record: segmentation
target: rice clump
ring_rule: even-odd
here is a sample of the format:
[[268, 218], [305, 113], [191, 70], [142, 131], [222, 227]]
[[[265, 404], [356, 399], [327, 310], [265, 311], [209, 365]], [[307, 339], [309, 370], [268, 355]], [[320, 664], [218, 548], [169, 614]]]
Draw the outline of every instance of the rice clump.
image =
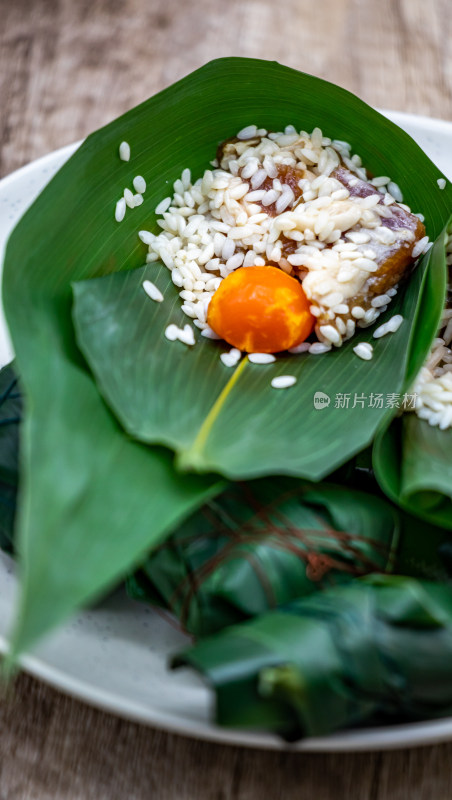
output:
[[[360, 328], [371, 326], [386, 309], [395, 295], [404, 269], [430, 246], [421, 218], [412, 214], [404, 203], [400, 188], [387, 175], [370, 179], [358, 155], [352, 155], [350, 145], [345, 142], [328, 138], [316, 127], [310, 134], [289, 124], [283, 132], [272, 132], [249, 125], [220, 146], [212, 168], [194, 181], [187, 167], [173, 186], [173, 194], [163, 199], [156, 208], [160, 234], [140, 230], [140, 237], [148, 246], [147, 262], [162, 261], [170, 271], [173, 283], [179, 290], [183, 311], [201, 331], [208, 331], [207, 312], [211, 298], [222, 282], [231, 272], [243, 267], [272, 265], [299, 279], [311, 304], [310, 311], [317, 318], [316, 339], [300, 351], [319, 355], [340, 346]], [[402, 257], [405, 267], [386, 266], [395, 254]], [[137, 179], [133, 188], [144, 188]]]
[[415, 411], [420, 418], [425, 420], [431, 425], [444, 430], [452, 426], [452, 281], [452, 233], [448, 238], [446, 248], [449, 277], [446, 302], [437, 336], [433, 343], [430, 353], [412, 388], [412, 393], [415, 397]]

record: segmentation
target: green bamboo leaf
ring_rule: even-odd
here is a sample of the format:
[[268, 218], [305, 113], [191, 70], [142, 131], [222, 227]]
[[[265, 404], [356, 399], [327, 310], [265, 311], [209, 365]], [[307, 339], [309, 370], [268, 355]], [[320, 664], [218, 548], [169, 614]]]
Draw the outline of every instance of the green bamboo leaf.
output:
[[[163, 444], [177, 451], [179, 468], [219, 472], [233, 479], [249, 478], [272, 473], [298, 475], [316, 480], [323, 477], [371, 442], [378, 427], [394, 411], [369, 405], [368, 397], [401, 393], [406, 384], [405, 372], [413, 322], [433, 254], [415, 273], [405, 293], [392, 304], [385, 316], [400, 312], [406, 320], [397, 335], [373, 341], [371, 329], [359, 333], [359, 339], [374, 344], [374, 356], [371, 364], [360, 359], [353, 352], [356, 339], [325, 355], [279, 356], [276, 363], [264, 367], [252, 364], [245, 358], [234, 372], [221, 363], [219, 356], [228, 346], [199, 337], [193, 350], [164, 338], [164, 330], [171, 321], [183, 327], [184, 319], [177, 292], [166, 267], [151, 265], [135, 270], [75, 284], [75, 323], [78, 343], [92, 369], [102, 394], [126, 430], [141, 442]], [[283, 393], [274, 390], [269, 383], [274, 376], [290, 373], [298, 378], [297, 386]], [[165, 296], [167, 302], [156, 304], [149, 300], [141, 286], [145, 279], [152, 280]], [[416, 340], [417, 351], [424, 359], [436, 328], [427, 328], [424, 342]], [[329, 407], [317, 409], [313, 401], [317, 391], [325, 392], [332, 399]], [[348, 397], [348, 407], [335, 407], [338, 394]], [[438, 289], [437, 309], [440, 314], [444, 297]]]
[[447, 232], [450, 224], [449, 220], [436, 239], [430, 254], [429, 268], [426, 272], [423, 288], [420, 294], [410, 338], [408, 356], [408, 362], [405, 379], [407, 387], [410, 387], [423, 365], [437, 331], [444, 307], [447, 287], [447, 269], [445, 249], [448, 236]]
[[216, 692], [216, 719], [220, 725], [270, 729], [291, 740], [305, 736], [323, 735], [347, 726], [378, 721], [389, 723], [444, 717], [452, 712], [452, 677], [450, 667], [452, 655], [452, 587], [399, 576], [375, 576], [365, 577], [302, 599], [246, 623], [231, 627], [197, 644], [174, 659], [173, 666], [190, 665], [203, 674]]
[[[373, 449], [373, 465], [379, 485], [391, 499], [405, 509], [432, 523], [452, 530], [452, 429], [443, 431], [421, 419], [414, 413], [407, 413], [393, 421], [389, 427], [383, 427], [376, 438]], [[444, 293], [446, 288], [446, 263], [445, 248], [451, 223], [450, 219], [434, 245], [435, 255], [418, 314], [418, 323], [414, 329], [409, 358], [408, 377], [410, 383], [414, 380], [424, 362], [419, 359], [430, 336], [430, 331], [438, 329], [440, 317], [437, 313], [437, 298], [444, 284]], [[425, 339], [419, 347], [421, 338]]]
[[204, 636], [249, 617], [256, 616], [292, 600], [357, 575], [390, 569], [398, 538], [398, 520], [391, 505], [378, 497], [326, 483], [317, 485], [295, 479], [272, 478], [233, 485], [191, 517], [165, 542], [153, 552], [141, 568], [127, 583], [131, 597], [167, 606], [177, 617], [185, 629], [196, 636]]
[[[429, 235], [436, 237], [452, 204], [452, 188], [439, 191], [435, 181], [441, 174], [407, 135], [346, 91], [274, 63], [244, 59], [223, 59], [207, 65], [89, 137], [49, 184], [21, 220], [10, 238], [5, 258], [3, 298], [26, 399], [27, 415], [23, 428], [22, 480], [18, 542], [22, 560], [22, 607], [16, 633], [16, 648], [27, 647], [39, 636], [128, 570], [141, 553], [214, 490], [211, 479], [199, 480], [175, 477], [168, 453], [133, 443], [107, 411], [75, 341], [72, 324], [70, 283], [142, 266], [146, 249], [137, 236], [137, 230], [155, 226], [154, 208], [164, 195], [166, 184], [175, 180], [187, 165], [197, 175], [211, 158], [215, 144], [251, 121], [276, 129], [289, 122], [311, 129], [320, 123], [331, 136], [350, 140], [373, 172], [390, 175], [399, 182], [411, 207], [425, 213]], [[121, 225], [114, 221], [115, 203], [136, 174], [143, 174], [148, 185], [143, 204], [129, 212]], [[275, 471], [299, 471], [292, 430], [280, 449]], [[319, 477], [329, 456], [333, 469], [337, 450], [329, 446], [319, 458], [314, 453], [308, 468]], [[408, 315], [415, 309], [415, 295], [422, 277], [419, 270], [402, 301]], [[131, 144], [132, 160], [124, 163], [118, 159], [118, 145], [124, 139]], [[236, 434], [216, 425], [211, 431], [228, 438], [237, 461]], [[175, 389], [160, 379], [155, 389], [166, 403]], [[331, 440], [338, 435], [339, 418], [323, 423]], [[259, 391], [259, 374], [254, 389], [252, 374], [242, 375], [247, 392]], [[197, 466], [205, 470], [215, 459], [202, 451]], [[335, 360], [324, 361], [325, 382], [335, 373]], [[229, 398], [235, 409], [243, 413], [242, 394]], [[249, 436], [242, 441], [241, 453], [248, 458]], [[341, 446], [346, 447], [348, 433], [341, 427]], [[213, 435], [209, 437], [209, 447], [218, 452]], [[251, 475], [256, 465], [252, 449], [253, 465], [244, 465]], [[243, 470], [231, 460], [231, 473]], [[271, 425], [264, 436], [272, 437]]]
[[[127, 442], [111, 415], [106, 415], [113, 434], [106, 443], [106, 427], [96, 434], [98, 465], [109, 464], [119, 477], [112, 476], [106, 487], [99, 479], [100, 495], [89, 485], [90, 475], [83, 476], [83, 463], [78, 465], [68, 459], [65, 463], [65, 478], [60, 487], [54, 475], [56, 462], [43, 463], [39, 466], [46, 480], [54, 480], [57, 497], [46, 496], [40, 510], [49, 527], [41, 539], [36, 533], [36, 528], [31, 528], [30, 541], [15, 538], [16, 513], [23, 514], [23, 507], [16, 503], [19, 480], [19, 423], [24, 440], [30, 415], [23, 417], [23, 396], [14, 365], [9, 365], [0, 371], [0, 547], [8, 551], [19, 551], [26, 577], [22, 587], [21, 616], [17, 623], [15, 645], [18, 651], [31, 645], [38, 637], [63, 620], [72, 612], [107, 589], [144, 558], [181, 519], [222, 487], [209, 479], [181, 481], [174, 475], [168, 453], [147, 450]], [[136, 487], [131, 490], [130, 498], [120, 497], [121, 483], [126, 477], [122, 471], [122, 462], [130, 473], [136, 471]], [[58, 514], [64, 502], [69, 503], [59, 530], [50, 526], [58, 523]], [[92, 526], [86, 533], [80, 530], [79, 514]], [[102, 421], [93, 404], [91, 411], [94, 425]], [[82, 439], [78, 433], [73, 446], [82, 447]], [[77, 510], [76, 515], [71, 512], [71, 500]], [[132, 503], [140, 503], [141, 509], [133, 509]], [[32, 561], [28, 568], [28, 555]]]
[[[356, 339], [326, 356], [280, 357], [274, 366], [263, 368], [243, 361], [233, 375], [219, 360], [221, 345], [201, 339], [192, 351], [164, 339], [163, 332], [168, 322], [184, 322], [176, 289], [163, 265], [150, 265], [129, 274], [119, 274], [75, 286], [75, 321], [79, 344], [93, 371], [101, 392], [127, 431], [142, 442], [163, 444], [176, 450], [179, 469], [219, 472], [232, 479], [256, 477], [270, 473], [291, 474], [319, 480], [372, 441], [377, 429], [391, 413], [385, 408], [335, 408], [336, 394], [355, 395], [395, 394], [403, 391], [411, 332], [423, 292], [422, 280], [427, 270], [428, 257], [386, 315], [400, 312], [407, 319], [397, 335], [376, 341], [372, 365], [360, 361], [352, 351]], [[151, 210], [164, 197], [166, 181], [173, 181], [187, 165], [195, 176], [201, 174], [214, 154], [217, 143], [251, 120], [275, 130], [289, 121], [306, 129], [319, 124], [327, 135], [347, 139], [357, 149], [371, 172], [389, 174], [399, 182], [412, 209], [424, 211], [430, 236], [436, 237], [445, 223], [450, 186], [442, 193], [437, 185], [438, 170], [408, 136], [355, 97], [334, 86], [275, 64], [235, 59], [213, 63], [153, 101], [153, 151], [140, 144], [140, 171], [152, 178], [146, 214], [140, 209], [134, 216], [136, 233], [141, 226], [157, 231]], [[422, 362], [434, 332], [434, 324], [428, 315], [422, 319], [423, 334], [415, 340], [418, 360]], [[151, 278], [165, 295], [165, 302], [154, 309], [141, 288], [142, 280]], [[283, 394], [270, 388], [270, 377], [289, 372], [299, 379], [296, 386]], [[168, 140], [168, 131], [174, 124], [175, 100], [178, 112], [185, 119], [184, 136]], [[317, 390], [331, 395], [330, 406], [316, 411], [312, 401]], [[442, 302], [441, 286], [437, 287], [433, 319]], [[373, 341], [371, 330], [358, 334], [363, 341]], [[136, 264], [131, 245], [127, 266]], [[132, 215], [126, 217], [127, 231], [132, 227]], [[273, 91], [279, 103], [268, 103]]]
[[381, 487], [387, 496], [403, 508], [434, 524], [452, 530], [452, 468], [451, 463], [452, 441], [452, 430], [442, 431], [411, 413], [394, 421], [391, 426], [380, 434], [375, 441], [373, 458], [375, 472]]
[[[13, 656], [30, 647], [43, 635], [70, 616], [76, 609], [96, 599], [140, 563], [149, 549], [158, 544], [181, 520], [221, 487], [211, 479], [180, 478], [174, 473], [169, 453], [158, 449], [150, 450], [129, 440], [102, 404], [89, 376], [84, 372], [74, 372], [62, 361], [48, 359], [46, 364], [56, 370], [59, 386], [69, 401], [53, 406], [46, 391], [40, 396], [34, 383], [23, 383], [33, 401], [22, 428], [22, 472], [24, 481], [19, 492], [17, 546], [21, 563], [21, 593], [17, 619], [12, 636]], [[17, 348], [18, 362], [27, 368], [26, 355]]]

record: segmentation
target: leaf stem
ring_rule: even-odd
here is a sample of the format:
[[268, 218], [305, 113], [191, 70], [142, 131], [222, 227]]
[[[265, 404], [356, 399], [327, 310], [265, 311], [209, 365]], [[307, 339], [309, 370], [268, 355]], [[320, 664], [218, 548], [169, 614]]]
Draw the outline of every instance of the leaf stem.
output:
[[179, 470], [184, 471], [192, 470], [199, 471], [205, 471], [207, 465], [202, 456], [202, 452], [212, 428], [222, 409], [230, 393], [237, 382], [245, 367], [248, 362], [247, 355], [240, 363], [229, 380], [224, 387], [204, 420], [191, 446], [186, 450], [179, 453], [176, 458], [176, 465]]

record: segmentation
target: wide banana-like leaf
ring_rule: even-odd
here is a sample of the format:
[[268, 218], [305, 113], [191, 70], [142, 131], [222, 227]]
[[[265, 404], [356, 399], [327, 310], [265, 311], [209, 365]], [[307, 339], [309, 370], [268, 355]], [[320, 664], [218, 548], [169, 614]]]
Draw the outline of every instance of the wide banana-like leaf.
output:
[[203, 674], [216, 692], [216, 719], [221, 725], [271, 729], [288, 739], [327, 734], [340, 728], [367, 722], [400, 722], [446, 716], [452, 712], [452, 587], [448, 585], [416, 580], [408, 577], [375, 575], [353, 581], [301, 599], [249, 622], [229, 628], [200, 642], [174, 659], [174, 666], [190, 665]]
[[[413, 325], [421, 295], [428, 292], [435, 317], [433, 328], [424, 320], [425, 343], [416, 342], [416, 348], [424, 357], [434, 333], [443, 301], [442, 285], [443, 265], [434, 252], [415, 273], [405, 293], [386, 314], [401, 313], [406, 321], [396, 335], [374, 340], [370, 329], [359, 334], [359, 340], [374, 343], [374, 357], [371, 364], [358, 358], [353, 351], [356, 340], [349, 341], [342, 348], [323, 355], [279, 356], [277, 362], [267, 367], [253, 364], [245, 357], [234, 372], [223, 365], [218, 355], [228, 347], [201, 337], [193, 350], [163, 337], [167, 323], [185, 324], [176, 290], [165, 267], [152, 265], [75, 285], [75, 322], [78, 342], [97, 379], [99, 389], [127, 431], [142, 442], [164, 444], [177, 450], [179, 468], [219, 472], [235, 480], [273, 473], [298, 475], [316, 480], [323, 477], [371, 442], [378, 425], [392, 413], [385, 404], [390, 396], [402, 393]], [[287, 374], [296, 375], [299, 383], [288, 392], [277, 392], [270, 386], [272, 377]], [[165, 295], [166, 303], [153, 304], [141, 287], [144, 280], [151, 279]], [[330, 406], [317, 408], [313, 399], [317, 391], [329, 395]], [[370, 397], [383, 397], [381, 407], [371, 404]], [[432, 274], [438, 274], [439, 283], [432, 282]]]
[[[373, 173], [388, 174], [401, 185], [410, 207], [425, 214], [429, 235], [438, 235], [452, 201], [452, 190], [439, 191], [435, 180], [442, 175], [408, 136], [352, 95], [325, 82], [272, 63], [242, 59], [224, 59], [209, 64], [89, 137], [25, 214], [10, 238], [5, 259], [3, 297], [26, 398], [27, 416], [23, 427], [22, 478], [18, 543], [22, 561], [22, 600], [15, 636], [15, 649], [24, 648], [130, 568], [140, 555], [213, 490], [211, 479], [180, 478], [173, 472], [170, 454], [134, 443], [110, 415], [76, 345], [71, 320], [70, 283], [142, 266], [146, 250], [137, 237], [137, 230], [155, 226], [154, 208], [185, 166], [198, 175], [211, 159], [217, 143], [252, 121], [276, 130], [289, 122], [308, 129], [320, 124], [328, 135], [350, 141]], [[366, 428], [365, 441], [369, 441], [375, 428], [371, 421], [326, 409], [316, 417], [303, 400], [317, 390], [370, 391], [369, 385], [351, 383], [351, 377], [362, 368], [355, 356], [332, 353], [323, 361], [321, 385], [311, 383], [308, 365], [306, 378], [300, 374], [299, 388], [267, 400], [259, 388], [267, 388], [269, 373], [254, 373], [245, 362], [236, 380], [236, 392], [221, 394], [229, 377], [206, 376], [211, 350], [209, 345], [184, 355], [204, 360], [196, 406], [206, 408], [205, 393], [212, 408], [195, 434], [197, 444], [185, 450], [185, 465], [204, 470], [216, 467], [225, 474], [254, 474], [271, 471], [307, 473], [317, 478], [365, 442], [354, 439], [353, 427]], [[404, 349], [422, 277], [420, 269], [399, 301], [407, 320], [400, 333], [398, 381], [384, 377], [396, 356], [393, 343], [384, 340], [367, 374], [381, 370], [379, 392], [402, 385], [406, 363]], [[142, 205], [128, 212], [122, 224], [114, 220], [115, 203], [136, 174], [142, 174], [149, 185]], [[176, 344], [168, 353], [166, 379], [159, 375], [153, 390], [167, 410], [178, 388], [179, 351]], [[326, 435], [304, 440], [293, 420], [307, 419]], [[222, 425], [217, 411], [222, 404], [237, 414], [237, 429]], [[127, 163], [118, 159], [118, 146], [123, 139], [131, 143], [132, 159]], [[245, 437], [247, 421], [258, 416], [264, 444], [258, 444], [253, 426]], [[170, 443], [166, 429], [155, 440]], [[133, 352], [123, 352], [124, 360], [133, 358]], [[253, 399], [246, 421], [250, 392]], [[311, 451], [302, 466], [298, 460]], [[279, 412], [270, 419], [268, 409]], [[279, 419], [285, 421], [282, 437]], [[264, 441], [272, 442], [270, 453]]]
[[[165, 444], [177, 450], [179, 467], [202, 471], [215, 470], [233, 478], [253, 477], [274, 472], [320, 478], [371, 441], [388, 408], [364, 407], [358, 397], [398, 393], [403, 389], [411, 329], [423, 291], [427, 292], [435, 323], [442, 300], [442, 281], [420, 288], [427, 262], [387, 313], [402, 312], [407, 321], [398, 335], [377, 342], [373, 364], [360, 363], [352, 351], [354, 342], [325, 356], [280, 357], [275, 365], [263, 370], [244, 359], [232, 376], [219, 360], [220, 345], [201, 340], [192, 352], [164, 339], [163, 332], [168, 322], [183, 322], [176, 291], [162, 265], [146, 267], [134, 274], [110, 276], [104, 280], [77, 286], [75, 316], [79, 343], [97, 378], [99, 387], [127, 431], [144, 442]], [[165, 195], [165, 179], [175, 179], [185, 166], [190, 166], [194, 175], [201, 174], [213, 155], [217, 143], [251, 120], [279, 129], [289, 120], [305, 129], [319, 124], [327, 134], [349, 140], [372, 172], [389, 174], [399, 181], [411, 206], [425, 212], [429, 233], [436, 237], [445, 221], [447, 199], [436, 186], [437, 170], [415, 144], [402, 132], [356, 98], [333, 86], [270, 63], [234, 61], [214, 63], [185, 84], [188, 97], [177, 100], [186, 120], [186, 140], [175, 137], [168, 143], [168, 127], [164, 127], [165, 147], [172, 148], [173, 169], [152, 183], [153, 202]], [[153, 309], [140, 287], [144, 278], [151, 278], [165, 294], [165, 304]], [[288, 371], [299, 379], [296, 387], [283, 395], [271, 389], [269, 378]], [[423, 340], [416, 340], [416, 351], [423, 357], [436, 327], [423, 320]], [[330, 405], [317, 411], [313, 404], [314, 392], [324, 392], [331, 397]], [[190, 108], [191, 92], [203, 74], [203, 94], [196, 97], [196, 108]], [[336, 396], [350, 395], [349, 408], [336, 407]], [[152, 128], [155, 143], [162, 134], [157, 121]], [[159, 110], [171, 111], [162, 94]], [[147, 212], [146, 227], [155, 225], [151, 212]], [[279, 101], [271, 108], [269, 101], [272, 90]], [[367, 342], [373, 335], [368, 331], [359, 336]], [[153, 163], [148, 174], [159, 172]]]
[[[411, 412], [395, 419], [387, 429], [382, 429], [376, 438], [373, 449], [373, 463], [375, 474], [382, 488], [391, 499], [407, 510], [435, 524], [452, 530], [452, 429], [441, 430]], [[445, 248], [450, 226], [450, 220], [435, 244], [435, 248], [438, 252], [438, 262], [442, 251], [445, 264]], [[410, 365], [410, 376], [413, 381], [422, 365], [416, 357]], [[416, 336], [421, 334], [422, 329], [419, 325], [416, 329]]]
[[[160, 263], [130, 272], [75, 286], [77, 339], [95, 375], [102, 394], [129, 433], [143, 442], [164, 444], [176, 450], [178, 467], [200, 471], [215, 470], [235, 480], [279, 472], [319, 479], [371, 441], [380, 423], [391, 411], [385, 406], [388, 395], [403, 391], [413, 324], [424, 295], [432, 314], [424, 320], [414, 346], [422, 362], [434, 333], [443, 299], [443, 264], [431, 264], [439, 280], [433, 282], [426, 274], [428, 258], [386, 314], [402, 313], [406, 321], [397, 335], [376, 341], [373, 363], [361, 362], [352, 351], [357, 339], [325, 356], [282, 356], [270, 367], [255, 366], [245, 358], [233, 374], [218, 359], [223, 346], [200, 338], [193, 350], [163, 338], [166, 324], [186, 322], [168, 272]], [[400, 183], [410, 207], [425, 214], [429, 235], [436, 238], [444, 224], [451, 190], [439, 191], [436, 181], [440, 172], [405, 133], [353, 96], [335, 86], [271, 63], [234, 59], [214, 62], [148, 103], [150, 139], [143, 138], [144, 107], [136, 112], [136, 125], [127, 132], [137, 154], [136, 168], [151, 184], [144, 204], [118, 227], [122, 236], [115, 230], [107, 242], [107, 222], [98, 251], [111, 265], [111, 272], [136, 265], [140, 253], [144, 261], [145, 250], [136, 237], [140, 227], [158, 230], [152, 210], [168, 192], [167, 183], [178, 177], [184, 167], [190, 167], [194, 176], [201, 175], [214, 155], [217, 143], [251, 122], [278, 130], [289, 122], [308, 130], [319, 124], [328, 136], [349, 140], [373, 174], [388, 174]], [[269, 386], [272, 376], [287, 373], [295, 375], [299, 383], [288, 392], [277, 392]], [[149, 301], [140, 286], [145, 277], [153, 280], [166, 297], [159, 307]], [[316, 410], [312, 399], [317, 391], [330, 395], [330, 406]], [[383, 408], [369, 406], [370, 395], [384, 395]], [[336, 407], [338, 396], [349, 396], [349, 408]], [[358, 333], [362, 341], [373, 341], [371, 330]], [[107, 203], [104, 188], [107, 178], [101, 175], [102, 202]]]

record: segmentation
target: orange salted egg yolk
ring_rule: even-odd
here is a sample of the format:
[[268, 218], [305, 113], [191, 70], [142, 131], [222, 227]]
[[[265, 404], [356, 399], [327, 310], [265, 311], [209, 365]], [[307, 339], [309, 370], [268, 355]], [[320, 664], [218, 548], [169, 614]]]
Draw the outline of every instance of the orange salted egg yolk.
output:
[[240, 268], [229, 274], [222, 282], [210, 301], [207, 318], [208, 325], [228, 343], [244, 352], [255, 352], [274, 353], [288, 349], [303, 342], [312, 332], [316, 320], [310, 311], [310, 303], [303, 290], [300, 282], [278, 268], [269, 266], [253, 266]]

